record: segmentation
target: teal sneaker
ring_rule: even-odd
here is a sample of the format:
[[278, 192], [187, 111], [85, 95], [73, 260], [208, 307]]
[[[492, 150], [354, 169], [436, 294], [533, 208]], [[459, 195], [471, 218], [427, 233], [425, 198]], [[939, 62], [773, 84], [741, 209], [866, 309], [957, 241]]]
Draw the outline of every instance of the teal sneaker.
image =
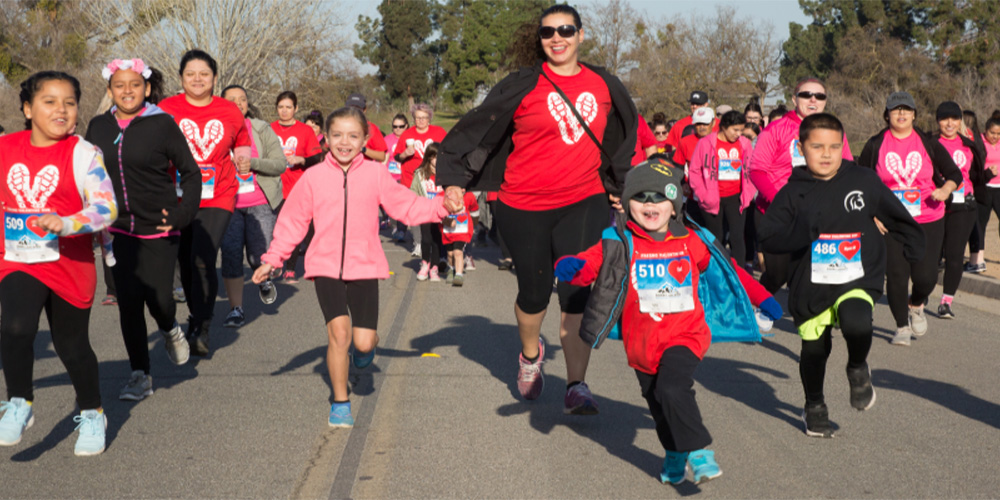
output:
[[722, 476], [722, 472], [714, 458], [714, 451], [703, 449], [689, 453], [688, 462], [691, 468], [692, 477], [691, 481], [697, 484]]
[[375, 355], [375, 348], [366, 353], [360, 352], [355, 348], [352, 358], [353, 363], [356, 368], [361, 369], [368, 367], [373, 362]]
[[11, 398], [11, 401], [4, 401], [0, 402], [0, 411], [4, 412], [3, 416], [0, 420], [0, 446], [12, 446], [18, 444], [21, 440], [24, 430], [31, 427], [34, 423], [33, 410], [31, 405], [23, 398]]
[[668, 482], [675, 485], [682, 483], [685, 479], [689, 452], [679, 452], [666, 450], [666, 458], [665, 458], [660, 475], [661, 482], [665, 484]]
[[349, 401], [344, 403], [333, 403], [331, 407], [329, 419], [329, 427], [351, 428], [354, 424], [354, 420], [351, 414], [351, 405]]
[[100, 454], [105, 450], [105, 437], [107, 425], [107, 419], [103, 412], [96, 410], [83, 410], [80, 415], [74, 417], [73, 421], [79, 423], [75, 429], [79, 431], [79, 435], [75, 445], [75, 456], [92, 456]]

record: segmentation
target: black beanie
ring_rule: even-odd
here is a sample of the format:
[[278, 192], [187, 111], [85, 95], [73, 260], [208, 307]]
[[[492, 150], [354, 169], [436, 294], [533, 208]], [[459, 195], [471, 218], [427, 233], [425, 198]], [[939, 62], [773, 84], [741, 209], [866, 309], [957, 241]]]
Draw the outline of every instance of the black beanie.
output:
[[944, 101], [938, 107], [936, 113], [936, 120], [940, 121], [947, 118], [956, 118], [961, 119], [963, 114], [960, 106], [955, 101]]
[[687, 231], [683, 224], [683, 183], [684, 171], [663, 158], [651, 158], [633, 167], [626, 176], [621, 202], [626, 214], [629, 215], [628, 203], [630, 199], [636, 195], [646, 191], [661, 192], [672, 202], [674, 213], [670, 220], [668, 228], [671, 234], [675, 236], [686, 236]]

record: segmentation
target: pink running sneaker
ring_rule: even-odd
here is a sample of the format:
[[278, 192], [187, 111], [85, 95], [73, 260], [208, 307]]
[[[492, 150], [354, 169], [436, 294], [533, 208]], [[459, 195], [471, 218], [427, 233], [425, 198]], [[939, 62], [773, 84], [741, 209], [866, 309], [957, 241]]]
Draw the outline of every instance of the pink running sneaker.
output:
[[417, 281], [423, 281], [427, 280], [429, 276], [430, 266], [428, 261], [422, 261], [420, 269], [417, 275]]
[[598, 409], [591, 392], [585, 382], [581, 382], [567, 390], [564, 400], [564, 413], [575, 415], [594, 415], [599, 413]]
[[543, 362], [545, 351], [545, 345], [541, 338], [539, 340], [539, 351], [538, 358], [533, 362], [528, 362], [521, 352], [519, 355], [519, 367], [517, 381], [518, 390], [522, 397], [527, 400], [536, 400], [540, 395], [544, 385], [544, 378], [541, 368]]
[[429, 280], [432, 282], [439, 282], [442, 280], [441, 279], [438, 273], [438, 267], [433, 265], [430, 269], [429, 274]]
[[287, 284], [297, 284], [299, 281], [296, 279], [294, 271], [286, 271], [282, 276], [283, 281]]

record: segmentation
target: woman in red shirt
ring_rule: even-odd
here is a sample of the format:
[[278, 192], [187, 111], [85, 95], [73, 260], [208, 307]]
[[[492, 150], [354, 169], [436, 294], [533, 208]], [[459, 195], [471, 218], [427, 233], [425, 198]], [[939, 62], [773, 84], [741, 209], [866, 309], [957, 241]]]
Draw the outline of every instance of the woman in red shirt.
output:
[[250, 170], [250, 140], [243, 115], [234, 103], [212, 94], [217, 77], [217, 63], [209, 54], [196, 49], [186, 52], [181, 60], [179, 72], [184, 93], [164, 99], [159, 106], [172, 116], [178, 124], [201, 171], [202, 177], [200, 210], [191, 225], [181, 230], [179, 257], [182, 283], [191, 313], [187, 334], [192, 354], [204, 356], [209, 353], [209, 337], [214, 306], [219, 284], [216, 267], [221, 242], [234, 209], [238, 186], [236, 174], [246, 175]]
[[[530, 401], [539, 397], [544, 383], [540, 365], [545, 357], [545, 346], [539, 335], [552, 292], [554, 260], [565, 255], [575, 254], [597, 243], [609, 220], [609, 194], [615, 204], [635, 150], [638, 115], [627, 91], [618, 79], [601, 69], [579, 62], [579, 48], [584, 39], [581, 18], [574, 8], [557, 4], [541, 14], [536, 38], [544, 63], [513, 73], [495, 86], [480, 107], [464, 116], [444, 141], [438, 157], [438, 182], [447, 187], [448, 198], [460, 202], [464, 187], [488, 191], [499, 187], [499, 203], [495, 219], [513, 258], [519, 289], [514, 308], [521, 342], [517, 386], [522, 397]], [[561, 282], [557, 285], [561, 314], [560, 339], [567, 366], [567, 385], [564, 401], [565, 413], [587, 415], [599, 412], [592, 395], [584, 381], [591, 349], [578, 335], [590, 289]], [[577, 115], [585, 121], [594, 138], [590, 137]]]

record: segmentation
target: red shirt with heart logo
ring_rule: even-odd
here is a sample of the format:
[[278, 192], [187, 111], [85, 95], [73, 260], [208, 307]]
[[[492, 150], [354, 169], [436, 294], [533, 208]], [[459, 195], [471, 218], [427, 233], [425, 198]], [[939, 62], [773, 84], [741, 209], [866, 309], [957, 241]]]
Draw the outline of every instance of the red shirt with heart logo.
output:
[[[0, 174], [5, 182], [0, 189], [0, 202], [4, 211], [52, 211], [61, 216], [73, 215], [84, 208], [74, 172], [73, 153], [81, 138], [72, 136], [49, 147], [36, 147], [30, 144], [30, 131], [22, 131], [0, 137]], [[0, 248], [0, 279], [14, 272], [23, 272], [37, 279], [59, 296], [75, 307], [86, 308], [92, 304], [96, 283], [96, 275], [91, 233], [59, 238], [59, 259], [53, 262], [29, 263], [10, 262], [4, 259], [4, 250]], [[41, 236], [45, 231], [35, 227], [33, 231]]]
[[[323, 150], [310, 126], [296, 120], [292, 125], [285, 126], [276, 121], [271, 123], [271, 127], [279, 138], [285, 156], [299, 156], [305, 158], [319, 153]], [[289, 166], [281, 176], [283, 197], [287, 199], [293, 188], [305, 171], [304, 167], [300, 165]]]
[[237, 147], [251, 146], [249, 134], [245, 126], [245, 118], [234, 103], [214, 95], [209, 105], [201, 107], [188, 103], [184, 94], [179, 94], [168, 98], [159, 103], [159, 107], [171, 115], [178, 124], [187, 141], [192, 154], [202, 171], [203, 184], [214, 175], [214, 196], [209, 199], [201, 199], [200, 208], [220, 208], [233, 212], [238, 186], [236, 175], [236, 168], [230, 153]]
[[[545, 77], [539, 76], [537, 86], [523, 98], [514, 115], [513, 150], [509, 156], [499, 197], [502, 202], [514, 208], [533, 211], [548, 210], [564, 207], [605, 191], [599, 172], [601, 161], [601, 151], [579, 123], [565, 101]], [[597, 138], [602, 140], [612, 106], [608, 87], [600, 76], [582, 65], [580, 72], [572, 76], [561, 76], [551, 72], [546, 62], [542, 66], [545, 73], [566, 95]]]
[[404, 152], [407, 148], [406, 141], [413, 139], [415, 154], [405, 161], [401, 166], [401, 184], [405, 187], [410, 188], [412, 184], [414, 171], [419, 168], [423, 160], [426, 147], [432, 143], [438, 143], [442, 142], [447, 133], [443, 128], [433, 125], [429, 125], [427, 130], [423, 133], [417, 132], [417, 127], [410, 127], [401, 134], [392, 152], [393, 157]]
[[[719, 196], [722, 198], [733, 196], [740, 194], [741, 188], [741, 180], [743, 173], [743, 153], [739, 142], [726, 142], [720, 139], [717, 144], [717, 159], [720, 163], [718, 172], [720, 172], [719, 189]], [[737, 178], [734, 180], [722, 180], [721, 175], [723, 164], [727, 159], [731, 169], [736, 171]]]
[[936, 221], [942, 218], [945, 212], [945, 203], [934, 200], [930, 197], [936, 187], [933, 181], [933, 164], [918, 134], [914, 131], [906, 138], [898, 139], [887, 130], [877, 158], [876, 170], [881, 180], [898, 195], [909, 196], [913, 189], [919, 190], [919, 200], [920, 214], [913, 217], [915, 221], [922, 224]]

